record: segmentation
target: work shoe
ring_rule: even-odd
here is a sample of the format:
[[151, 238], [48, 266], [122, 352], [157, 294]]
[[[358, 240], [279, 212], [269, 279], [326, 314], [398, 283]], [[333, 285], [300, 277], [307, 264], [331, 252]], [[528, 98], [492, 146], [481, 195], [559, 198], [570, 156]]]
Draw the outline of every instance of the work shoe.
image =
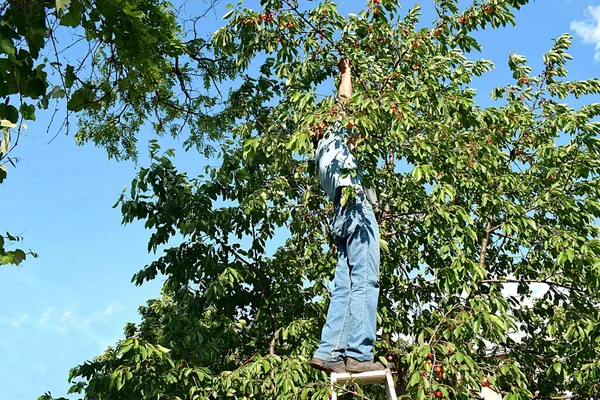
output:
[[381, 371], [386, 369], [380, 362], [374, 362], [373, 360], [369, 360], [361, 362], [352, 358], [348, 358], [346, 364], [346, 370], [349, 372], [358, 373], [372, 371]]
[[329, 374], [333, 372], [338, 373], [345, 373], [346, 371], [345, 366], [343, 361], [335, 361], [337, 362], [328, 361], [315, 357], [313, 357], [309, 364], [314, 368], [325, 372]]

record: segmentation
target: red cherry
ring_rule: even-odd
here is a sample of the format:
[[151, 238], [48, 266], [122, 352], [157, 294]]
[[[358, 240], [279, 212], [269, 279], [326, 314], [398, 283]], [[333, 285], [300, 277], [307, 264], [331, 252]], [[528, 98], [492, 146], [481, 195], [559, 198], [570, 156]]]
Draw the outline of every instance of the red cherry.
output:
[[520, 82], [523, 83], [527, 83], [528, 79], [529, 78], [523, 77], [521, 79], [520, 77]]
[[182, 364], [181, 362], [179, 365], [180, 368], [183, 368], [184, 366], [183, 362]]
[[443, 366], [439, 365], [435, 367], [434, 370], [436, 374], [441, 374], [445, 371], [444, 370]]
[[392, 361], [393, 360], [393, 356], [391, 355], [390, 354], [387, 358], [388, 361]]
[[440, 390], [437, 390], [433, 392], [433, 395], [436, 397], [440, 398], [444, 395], [443, 394]]
[[490, 387], [491, 385], [491, 384], [488, 379], [487, 377], [485, 378], [484, 378], [481, 384], [484, 387]]
[[350, 129], [354, 127], [354, 124], [351, 122], [349, 122], [346, 127], [348, 129]]

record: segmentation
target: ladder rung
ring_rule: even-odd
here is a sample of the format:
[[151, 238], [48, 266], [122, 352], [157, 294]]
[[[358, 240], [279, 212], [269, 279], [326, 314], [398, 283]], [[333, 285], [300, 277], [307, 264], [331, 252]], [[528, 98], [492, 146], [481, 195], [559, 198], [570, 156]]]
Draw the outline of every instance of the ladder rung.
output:
[[355, 381], [366, 384], [377, 383], [385, 383], [387, 370], [382, 370], [380, 371], [372, 371], [360, 373], [331, 373], [331, 378], [332, 382], [343, 383], [341, 382]]
[[397, 400], [391, 369], [386, 369], [381, 371], [373, 371], [361, 373], [331, 373], [330, 378], [331, 380], [332, 400], [337, 400], [336, 386], [338, 383], [349, 382], [355, 382], [359, 384], [364, 384], [385, 383], [387, 393], [387, 400]]

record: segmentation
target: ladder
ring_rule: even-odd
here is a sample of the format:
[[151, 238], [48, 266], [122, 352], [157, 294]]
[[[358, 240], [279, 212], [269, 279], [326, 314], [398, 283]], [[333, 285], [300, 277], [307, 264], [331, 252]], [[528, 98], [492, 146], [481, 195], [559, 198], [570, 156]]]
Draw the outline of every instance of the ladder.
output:
[[361, 384], [368, 384], [385, 383], [387, 394], [387, 400], [397, 400], [391, 369], [387, 368], [385, 370], [377, 371], [372, 371], [360, 373], [331, 373], [330, 377], [331, 383], [331, 400], [338, 400], [336, 388], [337, 384], [347, 382], [353, 382]]

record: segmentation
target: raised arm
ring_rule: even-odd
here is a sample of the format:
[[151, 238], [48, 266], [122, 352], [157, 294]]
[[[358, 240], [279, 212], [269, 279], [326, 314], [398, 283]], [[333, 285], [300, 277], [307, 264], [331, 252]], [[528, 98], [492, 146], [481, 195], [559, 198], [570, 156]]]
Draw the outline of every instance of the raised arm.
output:
[[338, 99], [341, 104], [346, 101], [352, 97], [352, 91], [351, 70], [350, 61], [347, 59], [343, 59], [338, 62], [338, 67], [340, 71], [341, 75], [341, 82], [339, 88]]
[[[339, 87], [338, 100], [341, 105], [352, 97], [352, 86], [351, 67], [349, 59], [343, 59], [338, 62], [338, 67], [341, 73], [341, 82]], [[352, 152], [356, 146], [356, 144], [361, 135], [358, 134], [353, 136], [346, 139], [346, 143], [348, 147]]]

